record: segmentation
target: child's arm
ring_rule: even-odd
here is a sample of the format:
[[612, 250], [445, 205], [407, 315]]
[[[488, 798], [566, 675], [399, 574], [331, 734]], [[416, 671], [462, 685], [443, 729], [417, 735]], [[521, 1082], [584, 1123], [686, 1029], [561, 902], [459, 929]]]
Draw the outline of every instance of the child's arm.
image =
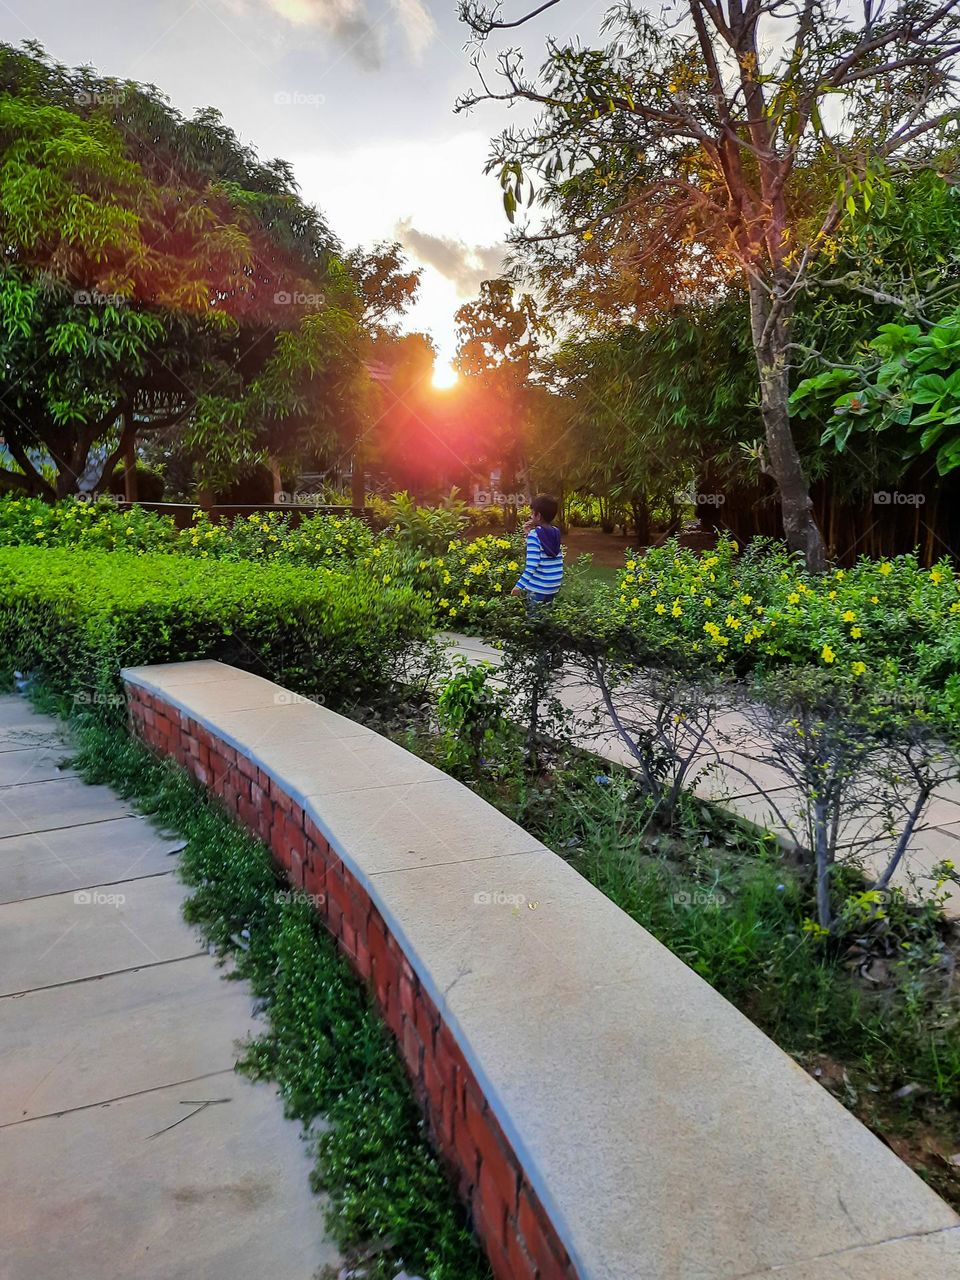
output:
[[527, 535], [526, 544], [526, 558], [524, 570], [516, 585], [514, 591], [518, 593], [530, 589], [534, 575], [542, 557], [542, 550], [540, 540], [532, 529]]

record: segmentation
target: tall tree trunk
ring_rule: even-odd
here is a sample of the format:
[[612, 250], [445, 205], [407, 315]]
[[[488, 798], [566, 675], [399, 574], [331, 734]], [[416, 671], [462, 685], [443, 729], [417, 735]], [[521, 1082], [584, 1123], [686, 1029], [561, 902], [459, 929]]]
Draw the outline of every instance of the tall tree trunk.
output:
[[824, 543], [813, 512], [813, 505], [791, 429], [788, 406], [789, 376], [787, 357], [791, 316], [785, 311], [772, 323], [768, 323], [771, 312], [769, 296], [759, 282], [751, 277], [749, 291], [752, 337], [758, 368], [761, 397], [761, 410], [770, 470], [778, 486], [784, 530], [788, 546], [803, 554], [808, 570], [821, 573], [826, 567]]

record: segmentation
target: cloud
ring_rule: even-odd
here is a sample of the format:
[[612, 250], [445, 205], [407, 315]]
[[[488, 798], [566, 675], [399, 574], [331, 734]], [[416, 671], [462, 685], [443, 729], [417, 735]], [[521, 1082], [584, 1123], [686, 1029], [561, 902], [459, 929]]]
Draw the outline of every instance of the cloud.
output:
[[[267, 0], [269, 7], [295, 25], [317, 27], [339, 43], [366, 68], [374, 69], [382, 66], [387, 42], [387, 32], [381, 20], [371, 20], [366, 0]], [[389, 0], [389, 8], [413, 58], [418, 62], [436, 35], [436, 24], [421, 0]]]
[[428, 265], [454, 284], [459, 296], [466, 298], [475, 296], [482, 281], [501, 275], [505, 257], [504, 245], [469, 246], [459, 239], [422, 232], [413, 227], [410, 219], [403, 219], [396, 224], [395, 233], [400, 242], [424, 265]]
[[437, 29], [433, 18], [421, 0], [390, 0], [391, 7], [395, 13], [397, 22], [403, 32], [411, 53], [418, 62], [436, 35]]

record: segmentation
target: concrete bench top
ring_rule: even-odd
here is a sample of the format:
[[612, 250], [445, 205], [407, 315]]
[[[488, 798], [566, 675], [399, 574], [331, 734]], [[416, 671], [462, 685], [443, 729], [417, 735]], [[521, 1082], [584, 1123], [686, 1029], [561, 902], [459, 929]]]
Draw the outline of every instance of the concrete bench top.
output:
[[251, 759], [299, 802], [371, 896], [456, 1039], [582, 1280], [715, 1280], [777, 1275], [786, 1280], [909, 1280], [960, 1276], [960, 1218], [912, 1171], [732, 1005], [555, 854], [462, 785], [374, 732], [258, 677], [218, 663], [205, 661], [125, 670], [123, 680], [161, 697]]

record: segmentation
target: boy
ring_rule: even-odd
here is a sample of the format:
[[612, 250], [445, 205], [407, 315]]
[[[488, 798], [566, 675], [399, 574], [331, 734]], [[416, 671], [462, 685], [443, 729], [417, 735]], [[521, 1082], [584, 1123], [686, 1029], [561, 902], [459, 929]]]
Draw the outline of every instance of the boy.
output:
[[532, 609], [547, 604], [553, 600], [562, 583], [563, 573], [563, 557], [560, 532], [553, 523], [560, 506], [553, 497], [541, 493], [531, 500], [531, 515], [524, 525], [526, 536], [526, 561], [524, 571], [510, 594], [517, 596], [526, 595], [528, 608]]

